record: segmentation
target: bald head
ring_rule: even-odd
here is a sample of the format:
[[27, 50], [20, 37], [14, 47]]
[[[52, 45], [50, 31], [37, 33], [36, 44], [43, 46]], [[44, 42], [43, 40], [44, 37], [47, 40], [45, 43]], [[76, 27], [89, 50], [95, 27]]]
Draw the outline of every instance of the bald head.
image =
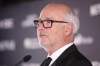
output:
[[[46, 7], [45, 6], [41, 12], [40, 17], [43, 12], [43, 15], [45, 11], [45, 13], [49, 13], [54, 12], [56, 16], [57, 14], [58, 16], [62, 17], [60, 16], [65, 16], [66, 13], [73, 13], [70, 7], [67, 5], [60, 3], [50, 3], [52, 4], [48, 4]], [[61, 14], [62, 14], [63, 15], [61, 15]]]
[[71, 12], [71, 8], [67, 5], [60, 3], [52, 3], [50, 4], [49, 4], [42, 10], [46, 9], [50, 9], [55, 10], [55, 9], [59, 11], [67, 12]]

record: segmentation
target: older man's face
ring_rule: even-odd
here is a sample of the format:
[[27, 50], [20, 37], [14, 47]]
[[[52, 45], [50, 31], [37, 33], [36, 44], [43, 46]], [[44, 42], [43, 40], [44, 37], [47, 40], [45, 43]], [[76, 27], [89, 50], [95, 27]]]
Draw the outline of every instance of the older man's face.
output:
[[[51, 28], [44, 28], [41, 24], [37, 29], [37, 33], [39, 41], [39, 44], [45, 48], [53, 47], [54, 46], [59, 45], [59, 43], [61, 43], [65, 38], [65, 32], [66, 34], [64, 23], [53, 23]], [[41, 13], [39, 19], [42, 20], [51, 20], [64, 21], [64, 13], [61, 13], [63, 12], [57, 9], [49, 8], [48, 9], [44, 9]]]

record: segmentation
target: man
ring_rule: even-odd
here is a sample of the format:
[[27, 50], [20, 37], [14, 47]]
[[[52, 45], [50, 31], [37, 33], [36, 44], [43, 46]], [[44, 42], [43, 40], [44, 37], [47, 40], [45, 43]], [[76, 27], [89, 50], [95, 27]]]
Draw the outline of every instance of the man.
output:
[[77, 31], [79, 27], [79, 21], [77, 17], [75, 15], [71, 8], [67, 5], [59, 3], [50, 3], [52, 4], [48, 4], [41, 12], [39, 18], [39, 20], [34, 20], [34, 26], [37, 27], [37, 32], [39, 43], [47, 52], [48, 53], [48, 57], [49, 57], [53, 60], [49, 60], [51, 61], [49, 65], [45, 65], [46, 60], [40, 65], [43, 66], [92, 66], [92, 65], [89, 60], [80, 53], [77, 49], [74, 43], [73, 44], [74, 40], [74, 37], [77, 32]]

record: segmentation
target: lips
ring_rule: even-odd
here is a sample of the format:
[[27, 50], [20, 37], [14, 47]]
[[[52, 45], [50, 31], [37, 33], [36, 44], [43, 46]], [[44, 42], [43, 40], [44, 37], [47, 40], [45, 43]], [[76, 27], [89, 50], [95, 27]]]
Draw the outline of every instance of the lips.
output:
[[40, 37], [43, 37], [48, 35], [43, 31], [39, 31], [38, 34]]
[[39, 35], [42, 36], [47, 36], [45, 35]]
[[41, 33], [38, 35], [42, 37], [43, 36], [48, 36], [46, 34], [42, 33]]

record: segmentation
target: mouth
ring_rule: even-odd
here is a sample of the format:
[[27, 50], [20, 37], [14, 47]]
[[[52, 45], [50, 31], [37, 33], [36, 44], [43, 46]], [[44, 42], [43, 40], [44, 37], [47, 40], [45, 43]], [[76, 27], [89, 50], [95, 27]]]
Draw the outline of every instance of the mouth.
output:
[[47, 36], [42, 34], [40, 34], [38, 38], [42, 41], [46, 40], [47, 38]]
[[46, 37], [46, 35], [40, 35], [40, 37]]
[[43, 32], [39, 32], [38, 35], [40, 37], [46, 37], [47, 35], [47, 34]]
[[38, 36], [42, 37], [47, 36], [45, 34], [41, 34]]

